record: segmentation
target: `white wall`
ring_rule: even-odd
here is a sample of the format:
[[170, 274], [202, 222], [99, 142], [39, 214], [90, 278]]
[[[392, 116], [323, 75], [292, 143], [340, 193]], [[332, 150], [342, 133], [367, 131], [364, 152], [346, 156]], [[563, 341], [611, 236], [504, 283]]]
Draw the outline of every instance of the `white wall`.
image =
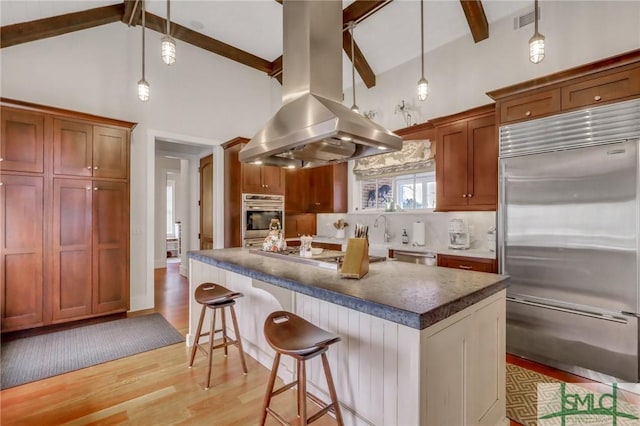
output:
[[[141, 76], [140, 28], [129, 28], [120, 22], [0, 50], [1, 96], [136, 122], [131, 143], [131, 310], [145, 309], [153, 305], [153, 197], [155, 135], [176, 134], [211, 145], [239, 136], [252, 136], [280, 106], [280, 85], [263, 73], [178, 41], [178, 61], [169, 68], [159, 58], [160, 34], [148, 30], [146, 78], [151, 87], [151, 100], [144, 104], [136, 99], [136, 84]], [[640, 44], [640, 2], [588, 1], [543, 1], [540, 30], [547, 38], [547, 56], [541, 64], [533, 65], [527, 59], [527, 43], [533, 32], [531, 25], [514, 32], [511, 18], [490, 26], [490, 38], [477, 44], [468, 36], [426, 54], [425, 73], [431, 84], [431, 96], [417, 108], [418, 122], [491, 102], [484, 92], [637, 48]], [[394, 114], [394, 108], [402, 99], [416, 106], [415, 90], [420, 68], [418, 58], [377, 76], [377, 86], [368, 90], [358, 85], [357, 98], [361, 110], [377, 110], [376, 121], [392, 129], [405, 127], [402, 117]], [[214, 156], [217, 166], [216, 199], [221, 206], [221, 158]], [[218, 238], [222, 238], [223, 221], [219, 212], [214, 219]], [[351, 105], [350, 90], [345, 90], [345, 105]]]

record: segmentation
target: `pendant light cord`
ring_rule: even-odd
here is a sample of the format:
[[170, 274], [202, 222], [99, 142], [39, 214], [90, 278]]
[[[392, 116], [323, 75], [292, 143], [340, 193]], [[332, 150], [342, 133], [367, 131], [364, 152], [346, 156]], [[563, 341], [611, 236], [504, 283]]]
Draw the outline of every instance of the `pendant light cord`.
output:
[[353, 101], [353, 105], [356, 105], [355, 94], [355, 74], [354, 53], [354, 34], [355, 24], [353, 21], [350, 23], [351, 37], [351, 50], [352, 72], [352, 89]]
[[145, 9], [144, 0], [142, 3], [142, 79], [145, 80]]
[[166, 32], [167, 36], [170, 36], [170, 0], [167, 0], [167, 25]]
[[421, 75], [424, 79], [424, 23], [423, 4], [423, 0], [421, 0], [420, 6], [421, 22]]
[[535, 23], [534, 34], [538, 34], [538, 18], [539, 20], [538, 11], [538, 0], [534, 0], [534, 15]]

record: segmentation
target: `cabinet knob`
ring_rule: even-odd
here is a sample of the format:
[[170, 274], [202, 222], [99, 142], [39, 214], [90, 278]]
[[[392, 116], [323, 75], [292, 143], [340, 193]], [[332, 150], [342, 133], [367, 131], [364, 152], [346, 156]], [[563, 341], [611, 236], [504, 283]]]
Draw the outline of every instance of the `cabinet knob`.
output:
[[0, 186], [3, 186], [3, 182], [0, 182]]
[[530, 116], [531, 115], [531, 111], [526, 111], [525, 114], [526, 116]]
[[98, 187], [94, 187], [93, 189], [94, 191], [98, 191]]
[[472, 268], [472, 266], [466, 265], [459, 265], [459, 268], [462, 269], [467, 270], [471, 270]]
[[90, 170], [93, 168], [90, 166], [85, 167], [89, 170]]
[[474, 195], [472, 194], [467, 194], [467, 197], [470, 198]]
[[91, 186], [87, 186], [86, 189], [86, 190], [90, 190], [93, 188]]
[[270, 186], [267, 184], [265, 184], [264, 187], [267, 188]]
[[462, 197], [465, 198], [467, 197], [467, 194], [463, 194]]
[[93, 169], [94, 170], [98, 170], [98, 166], [94, 166]]
[[595, 97], [594, 95], [594, 99], [595, 101], [599, 101], [601, 100], [601, 96], [597, 95]]
[[0, 157], [0, 162], [4, 161], [4, 158], [2, 157]]

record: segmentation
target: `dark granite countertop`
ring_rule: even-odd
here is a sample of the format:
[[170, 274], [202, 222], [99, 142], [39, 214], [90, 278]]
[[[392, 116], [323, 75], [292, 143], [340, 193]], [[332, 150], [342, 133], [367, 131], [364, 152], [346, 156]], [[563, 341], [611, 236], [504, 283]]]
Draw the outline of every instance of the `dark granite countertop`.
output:
[[336, 271], [250, 253], [248, 249], [239, 248], [187, 252], [189, 258], [281, 287], [359, 311], [416, 329], [423, 329], [464, 309], [505, 288], [508, 276], [392, 261], [371, 263], [368, 274], [359, 280], [340, 278]]

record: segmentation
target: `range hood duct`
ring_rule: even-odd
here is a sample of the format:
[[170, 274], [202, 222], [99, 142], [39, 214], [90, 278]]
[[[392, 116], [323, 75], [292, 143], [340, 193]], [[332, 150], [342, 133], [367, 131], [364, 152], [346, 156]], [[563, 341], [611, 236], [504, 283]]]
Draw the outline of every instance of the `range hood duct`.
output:
[[283, 106], [240, 152], [239, 157], [241, 162], [263, 162], [261, 164], [296, 167], [315, 167], [402, 149], [402, 140], [399, 136], [344, 106], [342, 101], [342, 2], [317, 0], [283, 0]]

